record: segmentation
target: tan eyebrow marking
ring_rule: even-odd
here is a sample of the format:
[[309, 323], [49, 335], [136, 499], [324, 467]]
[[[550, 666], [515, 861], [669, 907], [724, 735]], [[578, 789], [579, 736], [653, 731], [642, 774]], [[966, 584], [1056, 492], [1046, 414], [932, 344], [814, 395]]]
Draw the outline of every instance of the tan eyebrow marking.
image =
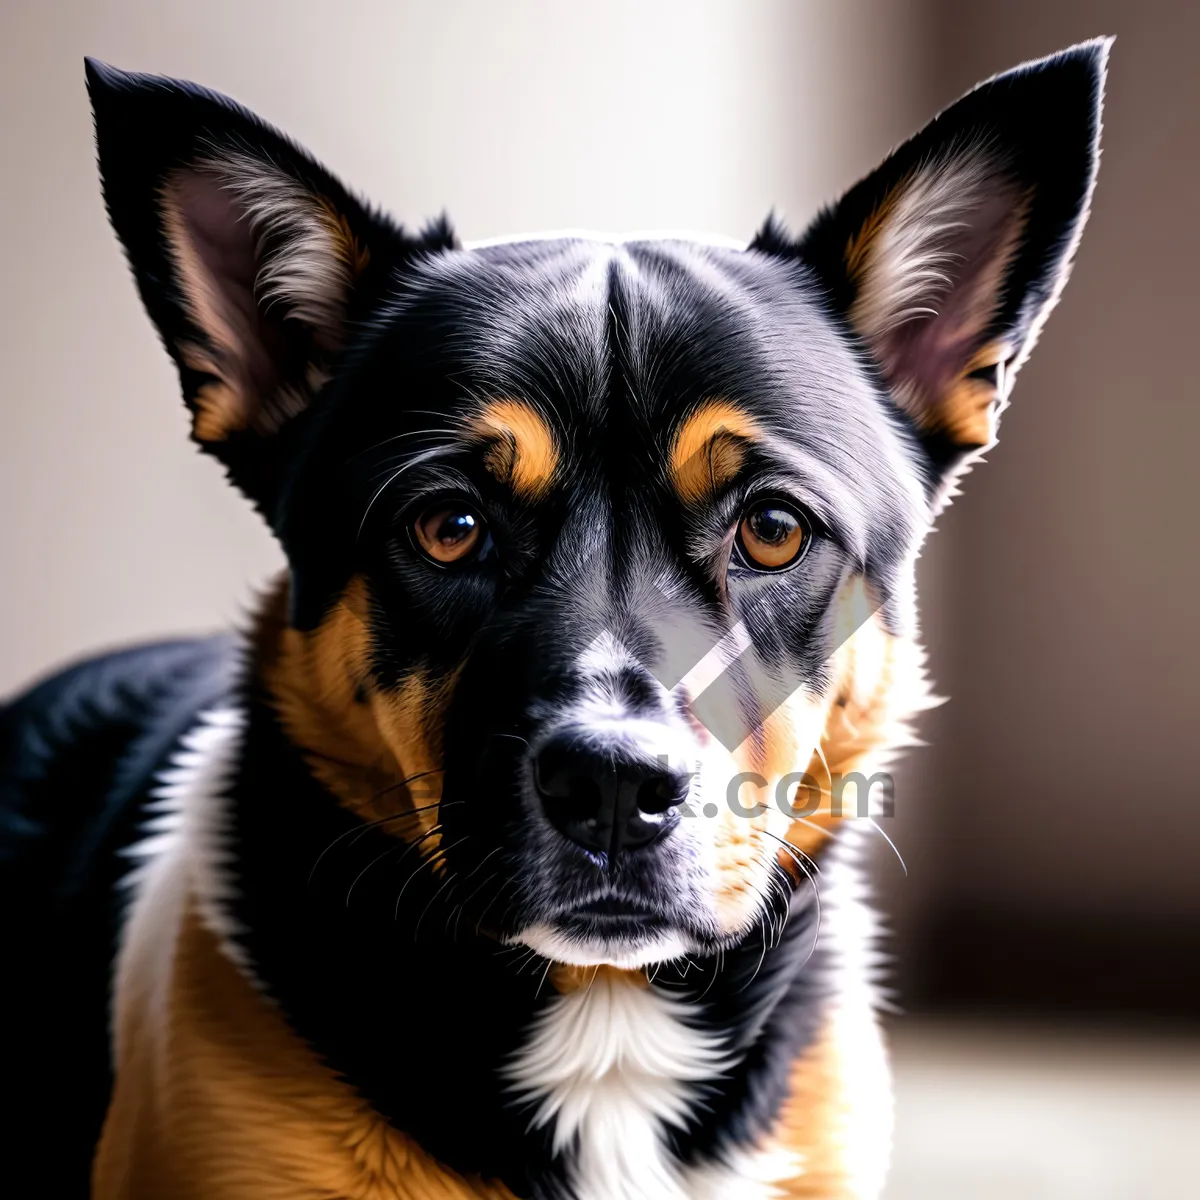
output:
[[674, 437], [670, 458], [670, 476], [674, 488], [685, 503], [693, 503], [706, 497], [733, 478], [741, 468], [745, 456], [744, 442], [760, 438], [762, 432], [752, 417], [730, 401], [713, 399], [707, 401], [682, 424]]
[[553, 432], [541, 414], [527, 402], [510, 398], [502, 398], [490, 402], [470, 423], [468, 430], [473, 437], [490, 443], [484, 455], [484, 465], [498, 480], [509, 483], [518, 496], [533, 499], [543, 496], [551, 486], [559, 459], [559, 453]]

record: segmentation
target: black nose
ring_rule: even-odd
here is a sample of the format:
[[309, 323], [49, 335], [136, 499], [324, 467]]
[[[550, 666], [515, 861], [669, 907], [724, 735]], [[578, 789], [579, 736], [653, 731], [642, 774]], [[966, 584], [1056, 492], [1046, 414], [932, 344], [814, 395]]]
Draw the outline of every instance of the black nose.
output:
[[667, 833], [678, 821], [677, 807], [687, 798], [690, 773], [666, 765], [621, 742], [598, 742], [570, 730], [551, 737], [538, 751], [534, 764], [535, 784], [548, 819], [567, 838], [586, 849], [615, 855], [620, 850], [644, 846]]

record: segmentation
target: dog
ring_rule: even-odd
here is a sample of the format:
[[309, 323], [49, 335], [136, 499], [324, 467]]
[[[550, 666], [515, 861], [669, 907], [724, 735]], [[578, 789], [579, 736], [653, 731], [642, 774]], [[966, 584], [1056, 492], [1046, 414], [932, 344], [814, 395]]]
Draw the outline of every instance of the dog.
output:
[[795, 237], [772, 217], [747, 246], [668, 237], [627, 241], [570, 235], [463, 247], [445, 218], [412, 233], [363, 203], [296, 144], [230, 100], [190, 84], [87, 64], [104, 198], [146, 308], [178, 370], [194, 439], [261, 513], [288, 557], [243, 635], [145, 645], [72, 666], [9, 703], [0, 717], [9, 1095], [11, 1152], [43, 1195], [222, 1200], [690, 1200], [878, 1197], [890, 1152], [892, 1098], [878, 1016], [883, 986], [862, 861], [879, 800], [848, 811], [837, 782], [880, 775], [930, 698], [917, 637], [913, 569], [925, 533], [995, 433], [1012, 385], [1066, 279], [1094, 190], [1107, 41], [1097, 40], [992, 78], [943, 112]]

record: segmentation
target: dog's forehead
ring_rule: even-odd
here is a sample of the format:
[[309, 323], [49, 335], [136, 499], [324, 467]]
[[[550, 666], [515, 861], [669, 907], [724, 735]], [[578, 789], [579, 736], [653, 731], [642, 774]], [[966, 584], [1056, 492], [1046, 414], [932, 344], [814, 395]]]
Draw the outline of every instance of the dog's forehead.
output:
[[811, 435], [826, 445], [840, 428], [843, 440], [872, 435], [884, 423], [875, 391], [849, 340], [838, 329], [800, 266], [757, 252], [672, 239], [609, 243], [573, 238], [504, 243], [442, 256], [430, 263], [419, 295], [450, 317], [440, 327], [470, 379], [473, 394], [520, 396], [549, 405], [558, 419], [595, 428], [598, 422], [627, 415], [662, 433], [674, 420], [705, 399], [720, 398], [751, 412], [782, 437]]
[[447, 364], [471, 404], [482, 398], [527, 401], [562, 434], [563, 467], [573, 454], [611, 460], [612, 471], [626, 476], [631, 459], [657, 467], [674, 454], [704, 450], [713, 432], [753, 430], [778, 461], [800, 480], [819, 516], [839, 519], [855, 549], [867, 553], [872, 530], [897, 543], [907, 542], [920, 523], [923, 500], [910, 438], [851, 339], [829, 314], [803, 266], [765, 253], [670, 239], [618, 243], [567, 239], [510, 243], [442, 255], [428, 264], [409, 311], [435, 313], [432, 336], [442, 339]]

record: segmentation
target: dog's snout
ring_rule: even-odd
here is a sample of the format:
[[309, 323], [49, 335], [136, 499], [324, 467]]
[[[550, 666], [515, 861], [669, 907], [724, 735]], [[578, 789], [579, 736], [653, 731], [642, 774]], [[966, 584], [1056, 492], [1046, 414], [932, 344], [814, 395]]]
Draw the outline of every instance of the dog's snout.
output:
[[668, 832], [679, 819], [678, 807], [686, 799], [690, 781], [689, 772], [669, 766], [663, 759], [653, 759], [635, 746], [619, 741], [599, 741], [569, 730], [555, 735], [540, 748], [534, 760], [534, 781], [546, 816], [564, 836], [587, 850], [614, 855], [622, 850], [645, 846]]

